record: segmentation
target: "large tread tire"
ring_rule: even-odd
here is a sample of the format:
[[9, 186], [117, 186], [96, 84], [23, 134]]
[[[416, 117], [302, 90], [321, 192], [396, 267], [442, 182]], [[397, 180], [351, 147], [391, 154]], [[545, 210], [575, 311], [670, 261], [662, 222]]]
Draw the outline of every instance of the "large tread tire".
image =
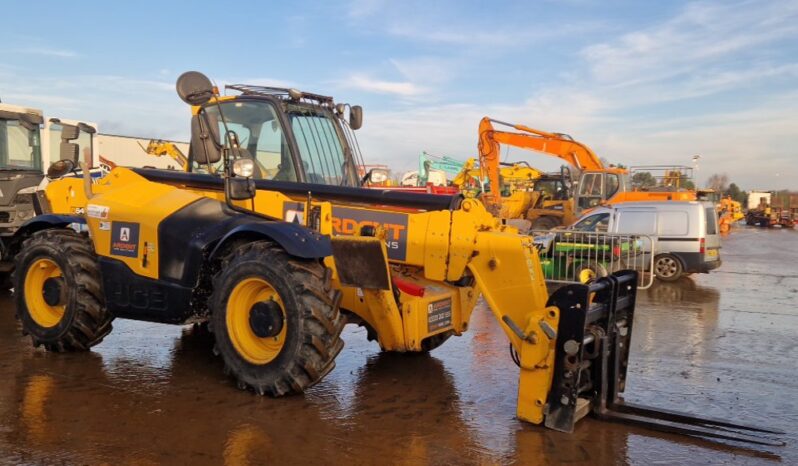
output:
[[[214, 276], [211, 303], [211, 328], [215, 339], [214, 352], [222, 357], [226, 373], [236, 378], [239, 388], [252, 390], [261, 395], [279, 396], [302, 392], [324, 378], [335, 366], [334, 360], [344, 345], [340, 335], [346, 322], [339, 309], [341, 293], [331, 288], [331, 273], [318, 261], [300, 259], [290, 256], [280, 247], [269, 241], [257, 241], [240, 246], [232, 251], [223, 261], [219, 272]], [[284, 304], [286, 333], [284, 343], [275, 358], [266, 364], [253, 364], [239, 354], [231, 340], [226, 318], [229, 297], [238, 282], [253, 277], [265, 279], [275, 290]]]
[[[23, 243], [23, 247], [15, 259], [14, 285], [17, 314], [22, 323], [23, 333], [31, 336], [34, 346], [43, 346], [48, 351], [61, 352], [86, 351], [98, 344], [111, 332], [113, 316], [106, 308], [99, 265], [90, 239], [70, 229], [51, 229], [35, 233]], [[39, 259], [48, 259], [56, 263], [61, 270], [66, 286], [64, 315], [57, 324], [51, 327], [43, 327], [34, 320], [28, 307], [25, 295], [25, 278], [30, 266]]]

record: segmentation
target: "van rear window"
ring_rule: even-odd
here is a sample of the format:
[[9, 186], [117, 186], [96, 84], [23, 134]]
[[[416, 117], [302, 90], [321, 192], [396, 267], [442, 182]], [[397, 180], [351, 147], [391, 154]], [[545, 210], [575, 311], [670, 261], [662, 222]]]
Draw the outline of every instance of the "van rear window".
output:
[[706, 215], [706, 234], [711, 235], [717, 234], [717, 221], [716, 217], [717, 213], [714, 207], [708, 207], [705, 209]]

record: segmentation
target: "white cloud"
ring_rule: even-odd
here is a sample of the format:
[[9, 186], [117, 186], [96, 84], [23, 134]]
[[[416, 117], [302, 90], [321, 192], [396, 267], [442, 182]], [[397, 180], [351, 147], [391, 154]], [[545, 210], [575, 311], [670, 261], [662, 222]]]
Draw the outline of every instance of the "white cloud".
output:
[[71, 50], [63, 49], [59, 49], [43, 47], [27, 47], [17, 51], [17, 53], [26, 54], [42, 55], [45, 56], [61, 58], [74, 58], [79, 56], [77, 53]]
[[341, 87], [350, 88], [373, 93], [393, 95], [403, 97], [411, 97], [420, 95], [428, 91], [424, 88], [409, 81], [391, 81], [376, 79], [364, 74], [354, 74], [345, 79], [338, 82]]
[[782, 40], [791, 40], [798, 32], [798, 2], [794, 1], [719, 3], [702, 2], [690, 4], [677, 16], [658, 25], [642, 30], [631, 32], [611, 41], [586, 47], [581, 54], [588, 62], [592, 74], [599, 82], [624, 83], [633, 85], [648, 81], [660, 81], [711, 66], [768, 44]]
[[347, 13], [349, 17], [355, 19], [368, 17], [373, 15], [379, 11], [386, 3], [384, 0], [351, 0], [347, 8]]
[[422, 56], [418, 57], [397, 59], [396, 58], [388, 60], [398, 72], [406, 79], [411, 82], [416, 83], [438, 84], [450, 81], [455, 75], [460, 67], [460, 60], [435, 56]]

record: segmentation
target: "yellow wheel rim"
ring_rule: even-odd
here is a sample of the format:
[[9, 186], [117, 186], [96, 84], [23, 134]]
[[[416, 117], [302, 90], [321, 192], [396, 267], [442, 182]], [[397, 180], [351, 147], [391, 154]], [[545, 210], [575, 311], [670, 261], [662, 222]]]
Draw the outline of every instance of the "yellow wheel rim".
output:
[[579, 277], [578, 275], [579, 281], [580, 283], [585, 284], [595, 279], [596, 275], [594, 271], [589, 269], [584, 269], [579, 272]]
[[59, 266], [53, 260], [43, 258], [37, 260], [30, 265], [26, 273], [24, 285], [25, 304], [31, 317], [35, 323], [42, 327], [48, 328], [56, 326], [63, 318], [65, 311], [65, 305], [50, 306], [45, 300], [43, 295], [44, 285], [48, 278], [62, 277], [62, 272]]
[[[287, 324], [284, 306], [277, 292], [268, 282], [261, 278], [248, 278], [238, 283], [231, 292], [227, 302], [226, 322], [229, 338], [239, 355], [252, 364], [261, 365], [267, 364], [276, 358], [282, 349], [285, 343]], [[283, 315], [284, 324], [278, 336], [262, 338], [255, 334], [250, 325], [250, 311], [255, 303], [271, 300], [277, 302]]]

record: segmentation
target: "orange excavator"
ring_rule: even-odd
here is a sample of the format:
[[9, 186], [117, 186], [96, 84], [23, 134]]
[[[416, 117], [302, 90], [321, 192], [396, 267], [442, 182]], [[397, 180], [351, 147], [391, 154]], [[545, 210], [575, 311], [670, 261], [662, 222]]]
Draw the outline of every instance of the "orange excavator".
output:
[[[633, 201], [696, 200], [695, 191], [632, 191], [629, 173], [626, 169], [611, 166], [606, 168], [600, 158], [586, 145], [575, 140], [567, 134], [548, 132], [517, 124], [508, 123], [485, 117], [480, 121], [478, 142], [480, 169], [489, 182], [490, 190], [482, 195], [487, 206], [495, 212], [501, 211], [500, 144], [536, 151], [559, 158], [565, 161], [578, 178], [572, 185], [571, 193], [558, 199], [544, 199], [545, 207], [533, 206], [527, 210], [525, 217], [531, 224], [532, 229], [548, 229], [575, 221], [584, 211], [602, 204], [610, 204]], [[509, 127], [516, 131], [494, 129], [494, 124]]]

